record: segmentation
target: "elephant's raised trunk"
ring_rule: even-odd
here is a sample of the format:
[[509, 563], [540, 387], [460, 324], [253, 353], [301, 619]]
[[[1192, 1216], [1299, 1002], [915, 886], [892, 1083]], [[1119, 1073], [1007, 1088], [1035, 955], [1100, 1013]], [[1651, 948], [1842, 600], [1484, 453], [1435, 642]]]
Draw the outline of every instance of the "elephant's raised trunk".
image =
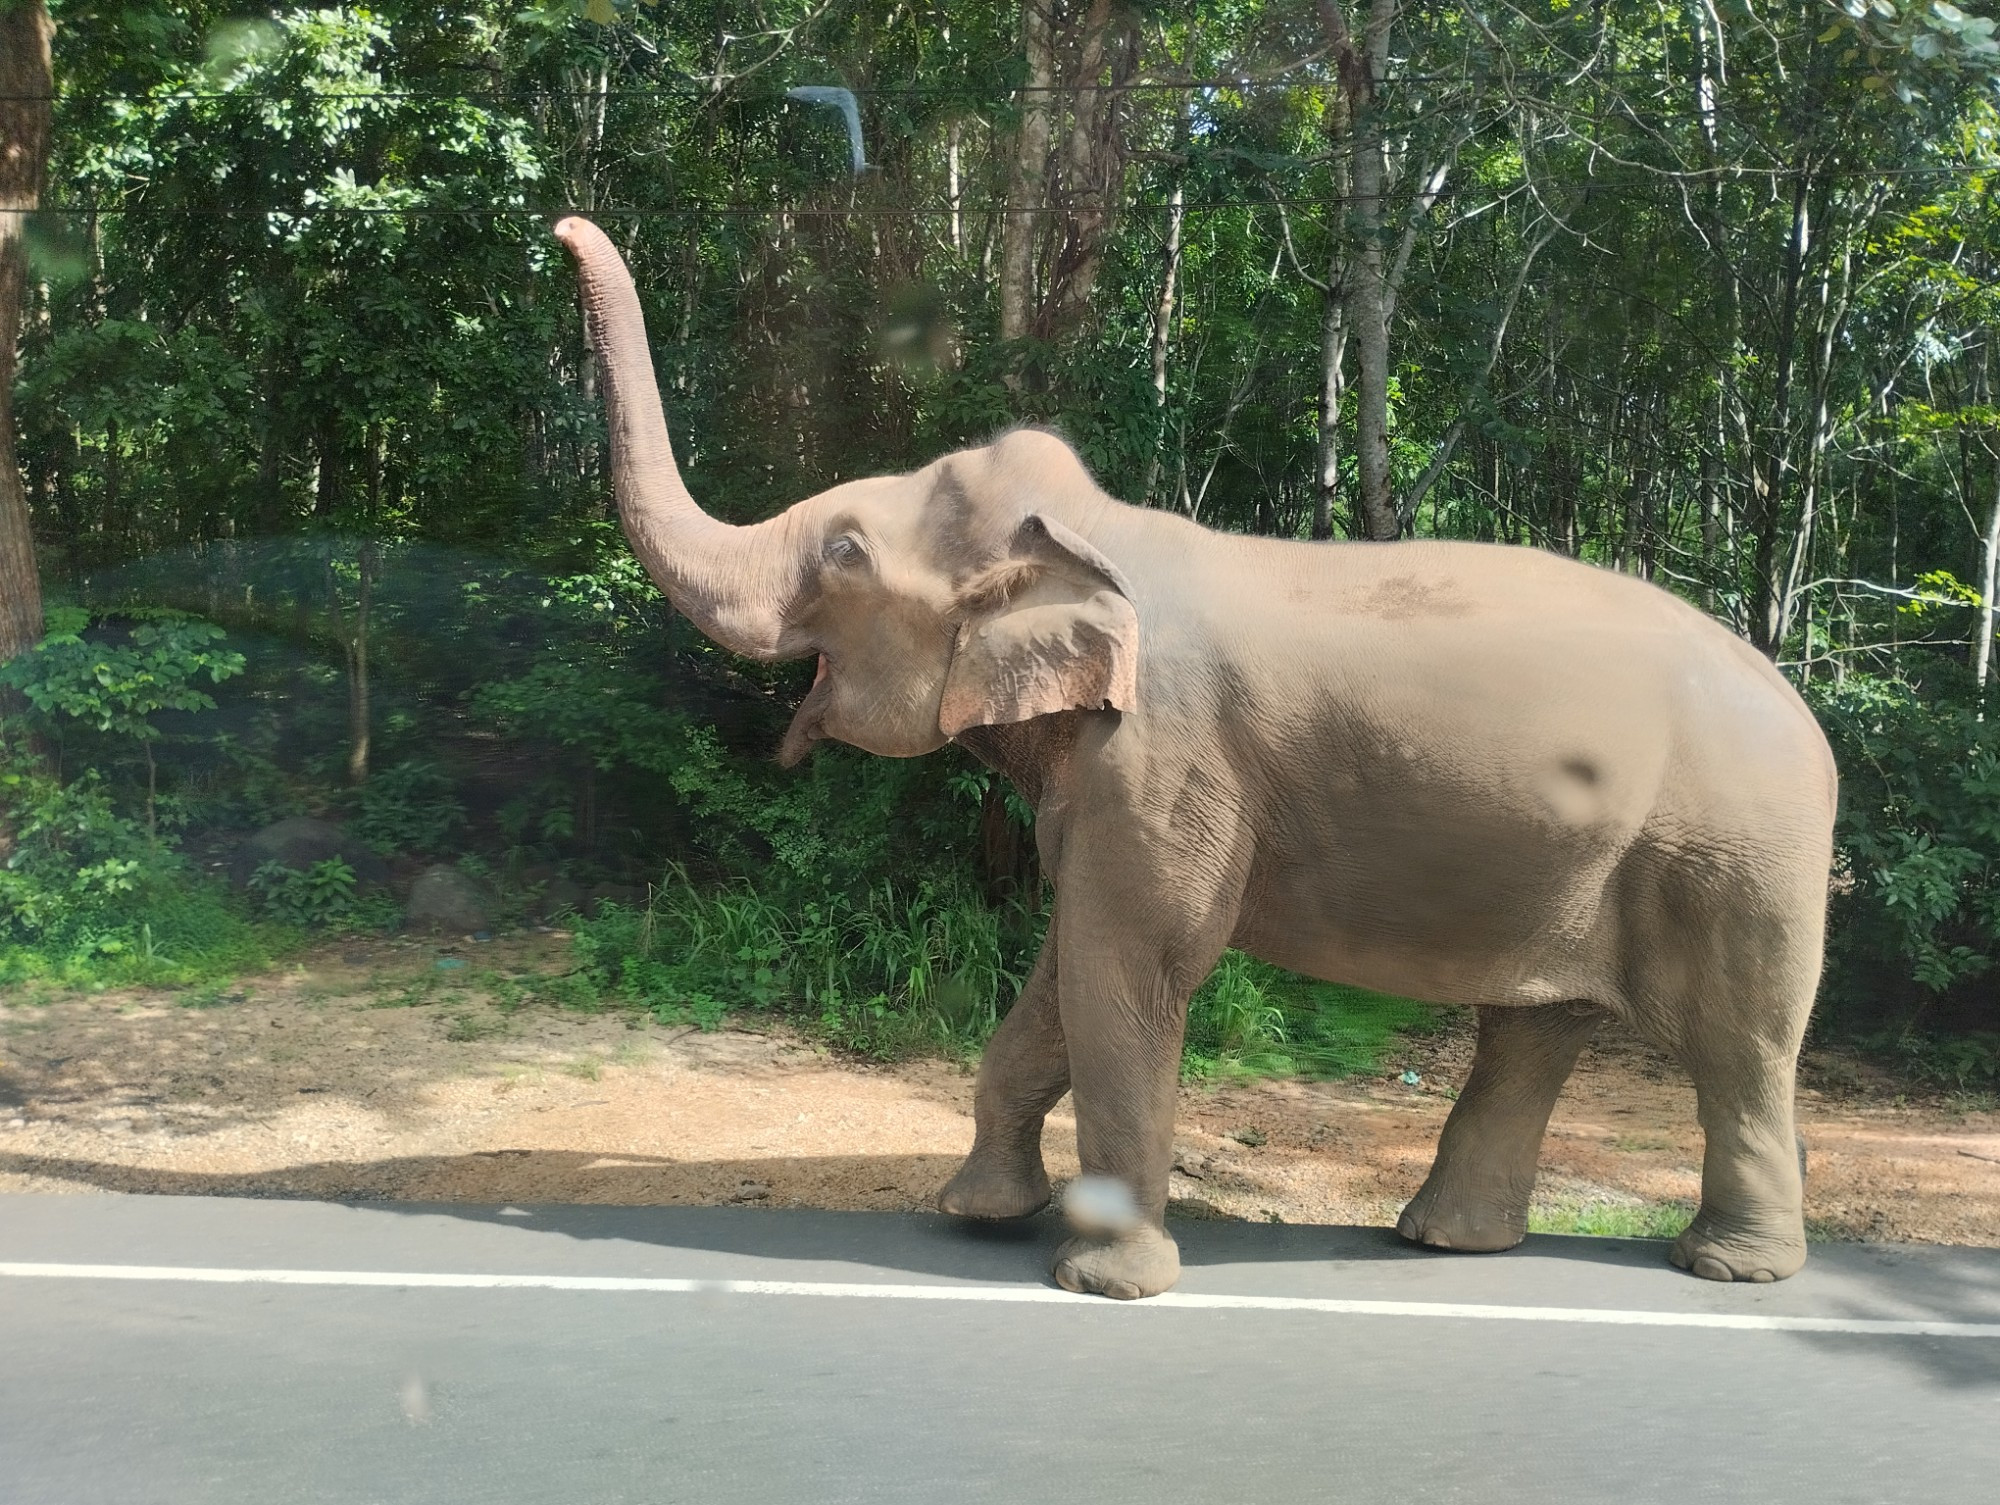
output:
[[598, 355], [607, 412], [612, 476], [624, 531], [637, 557], [674, 604], [708, 637], [740, 655], [767, 659], [780, 656], [784, 608], [796, 589], [804, 566], [789, 513], [752, 526], [732, 526], [706, 515], [694, 501], [679, 472], [666, 428], [638, 298], [628, 270], [610, 240], [592, 222], [571, 215], [553, 228], [577, 264], [590, 340]]

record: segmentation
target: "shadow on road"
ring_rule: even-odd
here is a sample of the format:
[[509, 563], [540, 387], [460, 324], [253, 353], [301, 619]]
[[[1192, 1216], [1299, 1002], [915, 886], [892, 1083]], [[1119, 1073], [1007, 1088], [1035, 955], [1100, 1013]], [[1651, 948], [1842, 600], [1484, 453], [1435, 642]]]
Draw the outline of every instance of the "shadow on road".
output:
[[[784, 1259], [819, 1260], [860, 1258], [860, 1247], [840, 1230], [869, 1226], [867, 1213], [900, 1212], [923, 1235], [897, 1239], [888, 1267], [926, 1275], [1013, 1280], [1046, 1275], [1048, 1260], [1023, 1262], [1023, 1248], [1053, 1249], [1066, 1235], [1054, 1211], [1014, 1223], [988, 1224], [930, 1215], [931, 1199], [963, 1161], [959, 1155], [842, 1156], [688, 1161], [636, 1154], [510, 1149], [450, 1155], [311, 1162], [258, 1171], [186, 1171], [93, 1160], [0, 1152], [0, 1170], [109, 1191], [164, 1195], [237, 1197], [363, 1203], [385, 1212], [437, 1215], [587, 1239], [609, 1239]], [[1210, 1214], [1197, 1202], [1192, 1216], [1169, 1215], [1187, 1267], [1322, 1261], [1429, 1262], [1510, 1256], [1451, 1256], [1415, 1248], [1388, 1228], [1251, 1222]], [[1664, 1261], [1663, 1246], [1649, 1241], [1534, 1237], [1522, 1248], [1542, 1257], [1652, 1269]], [[806, 1188], [837, 1189], [856, 1211], [829, 1211], [807, 1204]], [[789, 1214], [780, 1224], [759, 1214], [780, 1207]]]
[[[860, 1280], [902, 1274], [964, 1281], [1047, 1281], [1051, 1255], [1066, 1231], [1053, 1212], [1011, 1224], [979, 1224], [916, 1212], [958, 1164], [956, 1156], [851, 1156], [802, 1161], [746, 1159], [689, 1163], [648, 1156], [524, 1150], [299, 1165], [257, 1172], [186, 1172], [84, 1160], [0, 1153], [0, 1169], [113, 1191], [337, 1203], [374, 1216], [447, 1218], [495, 1230], [490, 1248], [516, 1248], [513, 1233], [540, 1233], [590, 1246], [633, 1245], [619, 1271], [646, 1274], [649, 1251], [694, 1251], [733, 1257], [727, 1271], [757, 1278], [850, 1278], [825, 1267], [844, 1264]], [[2000, 1250], [1885, 1245], [1820, 1245], [1804, 1275], [1779, 1287], [1713, 1286], [1666, 1270], [1663, 1242], [1533, 1235], [1517, 1250], [1491, 1255], [1455, 1255], [1412, 1247], [1387, 1228], [1176, 1219], [1171, 1222], [1192, 1285], [1203, 1273], [1269, 1293], [1537, 1305], [1663, 1305], [1701, 1311], [1786, 1311], [1813, 1316], [2000, 1322]], [[1830, 1362], [1882, 1343], [1932, 1381], [1951, 1386], [2000, 1387], [2000, 1341], [1787, 1333], [1768, 1338], [1822, 1348]], [[888, 1197], [896, 1216], [785, 1205], [787, 1172], [821, 1186], [832, 1180]], [[757, 1205], [713, 1206], [747, 1191]], [[1287, 1267], [1276, 1282], [1258, 1272]], [[817, 1266], [810, 1277], [786, 1266]]]

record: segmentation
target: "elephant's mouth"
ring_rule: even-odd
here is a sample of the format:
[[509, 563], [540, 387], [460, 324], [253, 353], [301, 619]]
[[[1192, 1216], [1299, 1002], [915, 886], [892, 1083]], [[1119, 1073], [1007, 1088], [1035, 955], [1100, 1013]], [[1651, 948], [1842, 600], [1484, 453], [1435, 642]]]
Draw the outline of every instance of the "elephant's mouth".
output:
[[789, 768], [799, 763], [810, 752], [812, 744], [825, 737], [821, 727], [832, 697], [832, 684], [829, 660], [823, 651], [819, 656], [817, 670], [813, 685], [795, 713], [778, 750], [777, 760], [781, 766]]

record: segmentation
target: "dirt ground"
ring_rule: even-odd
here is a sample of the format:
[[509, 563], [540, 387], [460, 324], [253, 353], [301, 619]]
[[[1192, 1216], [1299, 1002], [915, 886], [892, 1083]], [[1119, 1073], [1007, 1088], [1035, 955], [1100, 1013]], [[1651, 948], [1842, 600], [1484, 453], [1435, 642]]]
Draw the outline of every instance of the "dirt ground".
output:
[[[560, 936], [537, 935], [454, 949], [407, 940], [345, 943], [230, 991], [0, 999], [0, 1191], [123, 1191], [437, 1201], [804, 1205], [840, 1209], [924, 1209], [972, 1143], [972, 1072], [959, 1062], [860, 1065], [781, 1029], [697, 1031], [622, 1013], [581, 1014], [532, 1003], [509, 1013], [488, 995], [498, 977], [567, 966]], [[1467, 1028], [1412, 1042], [1395, 1064], [1422, 1077], [1185, 1086], [1181, 1093], [1173, 1193], [1178, 1214], [1319, 1223], [1388, 1224], [1421, 1182], [1472, 1046]], [[1809, 1061], [1800, 1114], [1811, 1157], [1807, 1210], [1816, 1236], [2000, 1244], [2000, 1114], [1904, 1100], [1843, 1060]], [[1668, 1059], [1609, 1031], [1580, 1065], [1557, 1109], [1544, 1150], [1538, 1202], [1546, 1219], [1694, 1200], [1701, 1152], [1691, 1088]], [[1059, 1178], [1077, 1171], [1067, 1100], [1050, 1120], [1049, 1169]]]

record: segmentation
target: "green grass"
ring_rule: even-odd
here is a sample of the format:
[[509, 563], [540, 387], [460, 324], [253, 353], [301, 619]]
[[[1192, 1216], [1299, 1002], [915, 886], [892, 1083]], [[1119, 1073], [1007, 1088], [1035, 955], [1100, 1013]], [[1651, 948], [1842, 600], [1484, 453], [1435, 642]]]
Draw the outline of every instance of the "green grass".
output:
[[1685, 1229], [1695, 1213], [1692, 1204], [1677, 1201], [1631, 1204], [1560, 1201], [1532, 1205], [1529, 1216], [1529, 1232], [1536, 1233], [1567, 1234], [1599, 1237], [1672, 1240]]
[[465, 1012], [452, 1015], [445, 1032], [445, 1037], [449, 1042], [468, 1043], [505, 1033], [508, 1026], [505, 1019]]
[[1610, 1141], [1611, 1148], [1620, 1152], [1637, 1153], [1666, 1151], [1674, 1148], [1672, 1140], [1656, 1136], [1621, 1135], [1613, 1137]]
[[193, 985], [178, 995], [175, 1000], [183, 1008], [202, 1010], [236, 1005], [247, 1001], [247, 994], [234, 988], [234, 978], [221, 978]]
[[1183, 1061], [1183, 1076], [1194, 1080], [1286, 1075], [1332, 1079], [1381, 1071], [1383, 1059], [1405, 1037], [1435, 1033], [1441, 1027], [1445, 1012], [1431, 1005], [1353, 987], [1303, 978], [1238, 952], [1227, 952], [1191, 1002]]
[[[837, 1046], [880, 1058], [922, 1054], [969, 1054], [984, 1044], [1013, 1000], [1042, 939], [1043, 917], [1020, 910], [994, 910], [969, 888], [950, 879], [878, 886], [857, 897], [822, 893], [794, 896], [739, 885], [701, 889], [675, 869], [638, 909], [614, 907], [576, 923], [574, 945], [580, 964], [571, 974], [534, 983], [536, 996], [569, 1007], [633, 1006], [663, 1021], [712, 1028], [732, 1011], [779, 1012]], [[1238, 952], [1227, 953], [1190, 1004], [1183, 1075], [1195, 1080], [1285, 1075], [1329, 1078], [1375, 1072], [1402, 1037], [1436, 1031], [1441, 1011], [1406, 999], [1300, 978]]]
[[158, 883], [87, 920], [77, 920], [59, 933], [28, 940], [0, 940], [0, 985], [41, 982], [65, 988], [91, 990], [136, 985], [183, 987], [226, 981], [239, 974], [262, 971], [305, 944], [305, 934], [287, 925], [245, 917], [219, 883]]
[[595, 918], [577, 921], [574, 945], [581, 965], [565, 977], [537, 983], [538, 995], [575, 1008], [621, 1003], [645, 1009], [662, 1021], [713, 1028], [732, 1011], [780, 1012], [843, 1048], [880, 1058], [974, 1049], [990, 1035], [1016, 991], [1040, 929], [1033, 917], [993, 910], [970, 890], [950, 881], [878, 886], [858, 898], [817, 893], [786, 903], [745, 883], [718, 889], [699, 889], [676, 869], [639, 909], [608, 906]]
[[[1679, 1201], [1628, 1204], [1558, 1200], [1531, 1206], [1528, 1230], [1533, 1233], [1567, 1234], [1598, 1237], [1673, 1240], [1687, 1227], [1695, 1212], [1694, 1203]], [[1806, 1233], [1808, 1244], [1845, 1241], [1856, 1237], [1852, 1232], [1825, 1219], [1807, 1218]]]

